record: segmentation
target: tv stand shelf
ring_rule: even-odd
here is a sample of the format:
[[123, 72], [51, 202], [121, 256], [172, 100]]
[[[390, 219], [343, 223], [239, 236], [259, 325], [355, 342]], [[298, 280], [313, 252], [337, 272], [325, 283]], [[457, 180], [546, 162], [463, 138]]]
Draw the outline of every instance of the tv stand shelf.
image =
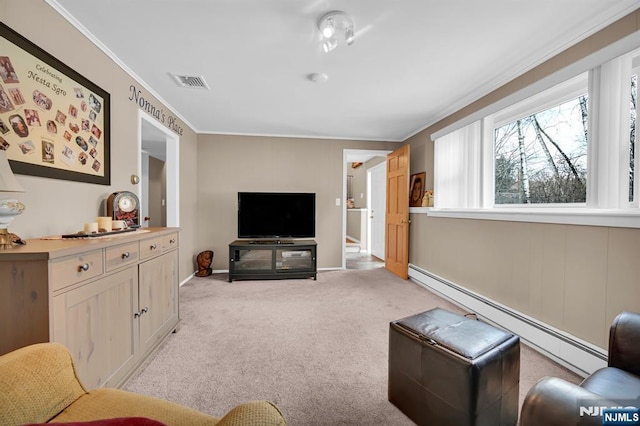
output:
[[317, 266], [316, 257], [317, 243], [312, 240], [237, 240], [229, 244], [229, 282], [240, 279], [274, 279], [297, 278], [310, 278], [317, 279]]

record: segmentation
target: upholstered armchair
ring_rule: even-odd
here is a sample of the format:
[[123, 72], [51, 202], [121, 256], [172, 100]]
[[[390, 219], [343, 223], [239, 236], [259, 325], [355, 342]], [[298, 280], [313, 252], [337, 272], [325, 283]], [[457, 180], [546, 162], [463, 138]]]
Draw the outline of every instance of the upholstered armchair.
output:
[[66, 347], [57, 343], [40, 343], [15, 350], [0, 357], [0, 425], [7, 426], [50, 423], [75, 425], [108, 426], [124, 425], [158, 426], [286, 426], [285, 420], [276, 406], [266, 401], [254, 401], [238, 405], [221, 418], [215, 417], [169, 401], [112, 388], [99, 388], [87, 392], [76, 376], [72, 358]]
[[594, 372], [578, 386], [558, 378], [544, 377], [528, 392], [523, 403], [520, 419], [520, 426], [531, 426], [602, 425], [602, 415], [592, 415], [597, 407], [625, 407], [632, 406], [640, 408], [640, 313], [622, 312], [614, 320], [610, 329], [609, 342], [608, 365]]

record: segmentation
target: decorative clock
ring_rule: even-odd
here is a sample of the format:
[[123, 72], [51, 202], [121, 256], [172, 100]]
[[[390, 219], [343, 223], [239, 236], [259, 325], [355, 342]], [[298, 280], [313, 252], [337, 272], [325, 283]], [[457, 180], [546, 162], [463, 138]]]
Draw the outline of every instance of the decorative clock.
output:
[[112, 217], [113, 220], [124, 220], [128, 227], [140, 227], [140, 205], [138, 197], [134, 193], [127, 191], [113, 192], [107, 199], [107, 215]]

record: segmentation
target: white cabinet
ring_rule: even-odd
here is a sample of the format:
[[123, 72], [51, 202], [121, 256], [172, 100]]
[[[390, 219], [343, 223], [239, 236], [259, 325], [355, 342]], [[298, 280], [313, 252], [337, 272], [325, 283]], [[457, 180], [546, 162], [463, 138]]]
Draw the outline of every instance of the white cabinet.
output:
[[0, 327], [0, 354], [32, 343], [54, 341], [64, 344], [72, 353], [81, 382], [89, 389], [102, 386], [117, 387], [123, 383], [169, 333], [176, 329], [179, 321], [178, 264], [178, 230], [174, 228], [151, 228], [103, 239], [61, 241], [57, 240], [28, 240], [27, 245], [8, 252], [0, 252], [0, 276], [9, 276], [9, 282], [0, 285], [0, 323], [13, 323], [14, 327]]

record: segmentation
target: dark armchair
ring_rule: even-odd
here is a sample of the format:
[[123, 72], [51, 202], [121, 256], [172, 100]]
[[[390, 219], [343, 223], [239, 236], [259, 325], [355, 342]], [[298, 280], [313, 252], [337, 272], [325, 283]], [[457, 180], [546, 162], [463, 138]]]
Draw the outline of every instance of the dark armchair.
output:
[[558, 378], [546, 377], [533, 386], [524, 399], [520, 419], [520, 426], [531, 426], [602, 425], [602, 416], [594, 414], [596, 407], [625, 407], [632, 406], [640, 408], [640, 313], [622, 312], [614, 320], [610, 329], [609, 342], [608, 366], [595, 371], [578, 386]]

